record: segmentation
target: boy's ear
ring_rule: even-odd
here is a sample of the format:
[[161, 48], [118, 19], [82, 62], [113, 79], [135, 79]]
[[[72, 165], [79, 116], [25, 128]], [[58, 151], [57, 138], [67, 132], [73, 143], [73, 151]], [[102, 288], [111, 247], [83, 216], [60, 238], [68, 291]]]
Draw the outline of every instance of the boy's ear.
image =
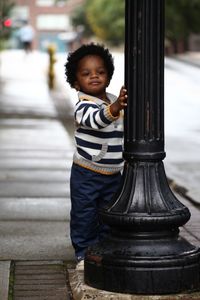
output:
[[77, 81], [74, 82], [74, 87], [76, 90], [77, 91], [81, 90], [80, 89], [80, 87]]
[[110, 80], [108, 78], [106, 87], [108, 87], [110, 83]]

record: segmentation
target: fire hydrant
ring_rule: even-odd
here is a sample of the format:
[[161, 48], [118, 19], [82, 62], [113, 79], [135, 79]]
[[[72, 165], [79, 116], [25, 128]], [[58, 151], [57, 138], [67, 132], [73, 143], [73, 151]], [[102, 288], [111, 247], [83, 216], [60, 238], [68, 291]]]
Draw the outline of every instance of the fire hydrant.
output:
[[49, 45], [47, 50], [48, 50], [49, 57], [49, 61], [48, 78], [48, 85], [50, 90], [54, 89], [55, 85], [55, 74], [54, 65], [56, 61], [55, 55], [56, 49], [54, 45]]

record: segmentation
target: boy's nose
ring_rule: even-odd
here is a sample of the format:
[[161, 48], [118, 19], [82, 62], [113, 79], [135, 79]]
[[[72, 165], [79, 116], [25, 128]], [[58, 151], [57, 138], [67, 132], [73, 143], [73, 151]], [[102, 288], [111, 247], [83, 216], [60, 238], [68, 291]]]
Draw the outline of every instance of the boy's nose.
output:
[[92, 79], [94, 77], [98, 77], [98, 73], [94, 72], [91, 74]]

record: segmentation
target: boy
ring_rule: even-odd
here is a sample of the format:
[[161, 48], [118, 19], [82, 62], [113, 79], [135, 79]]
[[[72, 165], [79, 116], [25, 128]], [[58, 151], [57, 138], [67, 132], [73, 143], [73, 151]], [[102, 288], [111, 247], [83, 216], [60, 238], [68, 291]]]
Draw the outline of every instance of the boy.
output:
[[78, 96], [79, 100], [75, 107], [75, 120], [76, 128], [75, 133], [76, 149], [74, 154], [70, 180], [71, 202], [71, 216], [70, 227], [72, 244], [75, 250], [75, 254], [78, 262], [79, 269], [83, 269], [83, 261], [87, 248], [102, 239], [106, 234], [108, 230], [108, 226], [102, 224], [98, 215], [98, 210], [109, 202], [119, 186], [123, 164], [122, 153], [123, 121], [121, 111], [127, 104], [127, 93], [126, 88], [122, 87], [118, 98], [115, 96], [106, 92], [114, 71], [113, 59], [108, 49], [103, 46], [91, 43], [87, 45], [83, 45], [74, 52], [69, 54], [65, 68], [65, 74], [70, 86], [78, 91]]

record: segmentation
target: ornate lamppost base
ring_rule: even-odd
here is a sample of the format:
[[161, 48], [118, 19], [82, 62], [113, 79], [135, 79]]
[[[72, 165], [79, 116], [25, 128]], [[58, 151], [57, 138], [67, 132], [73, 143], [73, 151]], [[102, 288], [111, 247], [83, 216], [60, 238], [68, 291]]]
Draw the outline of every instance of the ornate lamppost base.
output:
[[188, 220], [190, 216], [189, 210], [180, 202], [170, 190], [162, 162], [137, 162], [135, 163], [127, 163], [123, 175], [123, 187], [113, 200], [110, 206], [101, 211], [101, 216], [106, 223], [111, 226], [111, 234], [103, 241], [93, 246], [87, 251], [85, 261], [85, 282], [93, 287], [109, 291], [116, 292], [142, 294], [167, 294], [198, 290], [200, 287], [200, 249], [179, 236], [179, 227], [185, 224]]
[[151, 233], [128, 236], [125, 232], [119, 236], [119, 230], [117, 233], [118, 237], [114, 234], [101, 243], [93, 247], [88, 252], [85, 261], [85, 283], [96, 288], [114, 292], [138, 294], [166, 294], [193, 291], [198, 290], [200, 286], [200, 253], [199, 249], [195, 247], [179, 236], [176, 232], [155, 234]]

